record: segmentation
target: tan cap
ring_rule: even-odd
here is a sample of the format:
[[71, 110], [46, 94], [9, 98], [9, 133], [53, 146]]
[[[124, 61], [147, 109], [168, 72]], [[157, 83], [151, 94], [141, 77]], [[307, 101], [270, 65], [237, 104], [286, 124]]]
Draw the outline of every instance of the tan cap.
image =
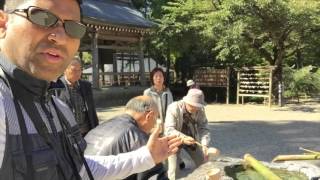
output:
[[203, 92], [199, 89], [190, 89], [187, 94], [187, 95], [183, 97], [183, 100], [184, 102], [193, 106], [201, 108], [205, 106], [206, 104], [204, 100], [204, 96]]
[[195, 84], [196, 83], [192, 80], [188, 80], [186, 84], [187, 84], [187, 87], [189, 87]]

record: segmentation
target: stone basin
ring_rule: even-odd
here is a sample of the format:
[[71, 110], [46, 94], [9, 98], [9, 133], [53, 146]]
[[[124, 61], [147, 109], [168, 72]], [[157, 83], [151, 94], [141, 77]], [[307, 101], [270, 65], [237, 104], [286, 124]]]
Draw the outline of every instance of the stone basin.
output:
[[[230, 167], [238, 165], [242, 165], [243, 160], [241, 159], [229, 157], [220, 157], [220, 158], [208, 162], [202, 165], [196, 169], [191, 173], [184, 178], [182, 179], [189, 180], [204, 180], [206, 179], [206, 175], [209, 170], [213, 168], [218, 168], [222, 170], [222, 180], [233, 180], [233, 178], [226, 175], [225, 171], [223, 170], [227, 167]], [[270, 168], [290, 171], [297, 172], [301, 173], [308, 177], [308, 179], [313, 180], [320, 180], [320, 168], [313, 164], [309, 163], [305, 161], [285, 161], [287, 162], [275, 163], [262, 162], [264, 165]]]

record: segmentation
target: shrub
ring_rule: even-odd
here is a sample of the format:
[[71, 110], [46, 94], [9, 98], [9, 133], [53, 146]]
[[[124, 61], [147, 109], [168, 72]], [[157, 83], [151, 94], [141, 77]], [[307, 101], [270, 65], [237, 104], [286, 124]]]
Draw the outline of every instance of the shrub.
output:
[[299, 102], [299, 96], [302, 95], [312, 95], [320, 92], [320, 72], [319, 68], [315, 73], [314, 71], [314, 67], [312, 66], [306, 66], [306, 67], [296, 70], [289, 67], [284, 68], [284, 78], [283, 76], [285, 90], [284, 92], [284, 96], [288, 98], [289, 97], [294, 97], [298, 99]]

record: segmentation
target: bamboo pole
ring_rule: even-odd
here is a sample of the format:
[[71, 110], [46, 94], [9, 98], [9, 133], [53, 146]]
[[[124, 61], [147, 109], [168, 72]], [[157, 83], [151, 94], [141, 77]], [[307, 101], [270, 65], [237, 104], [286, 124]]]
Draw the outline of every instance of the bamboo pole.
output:
[[198, 146], [203, 147], [203, 145], [197, 141], [194, 142], [198, 145]]
[[300, 147], [299, 148], [299, 149], [312, 154], [319, 155], [320, 155], [320, 152], [307, 149]]
[[300, 154], [302, 155], [298, 154], [300, 155], [279, 155], [275, 157], [272, 161], [272, 162], [283, 161], [301, 160], [313, 160], [320, 159], [320, 154]]
[[269, 180], [280, 180], [282, 179], [275, 174], [268, 168], [262, 164], [262, 163], [255, 159], [252, 155], [248, 154], [245, 154], [244, 156], [244, 160], [246, 164], [250, 166], [254, 169], [265, 178]]

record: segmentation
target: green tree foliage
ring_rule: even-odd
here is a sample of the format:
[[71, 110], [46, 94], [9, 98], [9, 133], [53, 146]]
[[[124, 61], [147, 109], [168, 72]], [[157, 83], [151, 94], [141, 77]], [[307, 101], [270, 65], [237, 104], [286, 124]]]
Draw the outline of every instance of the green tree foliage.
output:
[[92, 54], [87, 52], [83, 52], [82, 55], [82, 60], [84, 63], [85, 64], [91, 64], [92, 62]]
[[[212, 42], [201, 33], [205, 31], [204, 27], [199, 23], [204, 24], [205, 21], [204, 16], [206, 11], [211, 11], [212, 7], [206, 5], [210, 1], [199, 0], [202, 2], [194, 1], [190, 1], [179, 0], [167, 2], [164, 1], [160, 2], [161, 6], [160, 12], [163, 12], [161, 17], [158, 12], [152, 13], [154, 18], [153, 20], [158, 23], [158, 28], [150, 37], [150, 47], [151, 54], [157, 55], [161, 55], [163, 59], [171, 59], [176, 69], [182, 73], [182, 79], [191, 75], [185, 75], [185, 72], [191, 72], [190, 66], [200, 64], [211, 63], [215, 53], [212, 52]], [[153, 7], [159, 8], [159, 4], [153, 3]], [[203, 17], [199, 17], [200, 13]]]
[[158, 23], [158, 28], [153, 32], [149, 38], [149, 46], [154, 55], [165, 59], [172, 56], [171, 61], [177, 65], [181, 61], [187, 61], [189, 65], [206, 64], [217, 66], [231, 66], [235, 67], [265, 65], [272, 65], [276, 66], [275, 75], [275, 83], [282, 82], [282, 68], [284, 64], [297, 68], [309, 65], [319, 65], [320, 49], [320, 19], [320, 0], [203, 0], [160, 0], [158, 1], [150, 1], [151, 13], [151, 18]]
[[302, 95], [312, 95], [320, 92], [320, 69], [319, 69], [315, 72], [313, 72], [314, 67], [312, 66], [307, 66], [305, 67], [297, 70], [288, 67], [284, 68], [284, 74], [285, 94], [284, 92], [285, 97], [294, 97], [298, 99], [299, 102], [299, 97]]
[[236, 1], [230, 0], [226, 0], [216, 4], [217, 10], [210, 19], [212, 19], [213, 31], [219, 33], [217, 45], [215, 49], [219, 51], [218, 58], [225, 60], [232, 57], [236, 60], [238, 59], [255, 65], [258, 61], [252, 61], [252, 58], [257, 58], [271, 65], [276, 65], [275, 76], [275, 82], [282, 81], [282, 67], [285, 59], [297, 54], [307, 47], [306, 43], [310, 38], [312, 34], [312, 29], [316, 29], [319, 24], [319, 13], [320, 5], [318, 0], [240, 0]]

